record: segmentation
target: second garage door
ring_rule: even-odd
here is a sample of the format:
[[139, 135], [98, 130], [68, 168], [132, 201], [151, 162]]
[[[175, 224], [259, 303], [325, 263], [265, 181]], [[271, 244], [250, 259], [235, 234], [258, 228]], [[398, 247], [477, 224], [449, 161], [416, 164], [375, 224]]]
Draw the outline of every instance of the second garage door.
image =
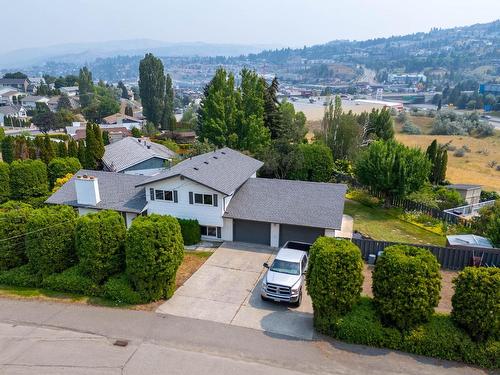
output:
[[285, 242], [290, 241], [297, 241], [301, 242], [312, 243], [320, 236], [324, 236], [325, 232], [324, 228], [319, 228], [300, 226], [288, 225], [280, 224], [280, 239], [279, 243], [281, 247]]
[[259, 244], [270, 245], [270, 223], [252, 221], [242, 220], [233, 220], [233, 240], [240, 242], [257, 243]]

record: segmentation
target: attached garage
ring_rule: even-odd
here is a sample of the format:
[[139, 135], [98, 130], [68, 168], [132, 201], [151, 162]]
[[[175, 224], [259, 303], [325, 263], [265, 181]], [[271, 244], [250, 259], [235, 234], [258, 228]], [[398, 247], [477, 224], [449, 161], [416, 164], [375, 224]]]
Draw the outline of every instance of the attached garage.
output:
[[279, 245], [281, 246], [288, 241], [297, 241], [301, 242], [312, 243], [320, 236], [325, 236], [325, 229], [312, 227], [291, 225], [281, 224], [279, 234]]
[[241, 220], [235, 219], [233, 222], [233, 241], [262, 244], [265, 245], [270, 245], [271, 232], [271, 228], [270, 223], [253, 221], [247, 220]]

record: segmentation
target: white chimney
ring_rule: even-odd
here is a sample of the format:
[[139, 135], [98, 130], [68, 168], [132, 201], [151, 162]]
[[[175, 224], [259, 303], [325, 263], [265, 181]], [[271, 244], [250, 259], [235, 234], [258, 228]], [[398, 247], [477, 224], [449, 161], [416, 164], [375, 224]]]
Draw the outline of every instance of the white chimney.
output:
[[98, 180], [96, 177], [87, 175], [77, 176], [75, 182], [75, 186], [77, 199], [77, 203], [82, 205], [86, 205], [95, 206], [101, 201], [100, 196], [98, 184]]

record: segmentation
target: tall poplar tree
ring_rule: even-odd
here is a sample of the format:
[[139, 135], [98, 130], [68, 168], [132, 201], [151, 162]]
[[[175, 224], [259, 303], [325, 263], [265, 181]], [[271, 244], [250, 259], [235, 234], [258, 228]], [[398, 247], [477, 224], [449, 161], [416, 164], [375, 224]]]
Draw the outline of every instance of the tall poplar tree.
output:
[[80, 69], [78, 82], [79, 90], [80, 104], [82, 108], [86, 108], [91, 104], [94, 92], [94, 88], [91, 71], [86, 67]]
[[166, 77], [165, 96], [164, 105], [162, 119], [161, 128], [164, 130], [174, 130], [176, 121], [174, 114], [174, 93], [172, 79], [168, 73]]
[[141, 101], [143, 108], [143, 113], [147, 120], [153, 123], [157, 126], [161, 123], [163, 113], [165, 98], [165, 79], [163, 63], [151, 53], [149, 53], [140, 61], [139, 70], [139, 89]]

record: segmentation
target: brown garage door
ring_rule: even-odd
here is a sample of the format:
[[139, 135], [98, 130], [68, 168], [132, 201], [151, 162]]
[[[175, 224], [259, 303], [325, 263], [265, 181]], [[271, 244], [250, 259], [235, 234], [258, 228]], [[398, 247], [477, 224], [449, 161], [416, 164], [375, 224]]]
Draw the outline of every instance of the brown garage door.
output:
[[297, 241], [301, 242], [312, 243], [320, 236], [324, 236], [325, 232], [324, 228], [307, 227], [303, 226], [285, 225], [281, 224], [280, 227], [280, 239], [279, 243], [281, 247], [285, 242], [290, 241]]
[[270, 245], [270, 223], [235, 219], [233, 222], [233, 240], [239, 242], [255, 243], [259, 244]]

